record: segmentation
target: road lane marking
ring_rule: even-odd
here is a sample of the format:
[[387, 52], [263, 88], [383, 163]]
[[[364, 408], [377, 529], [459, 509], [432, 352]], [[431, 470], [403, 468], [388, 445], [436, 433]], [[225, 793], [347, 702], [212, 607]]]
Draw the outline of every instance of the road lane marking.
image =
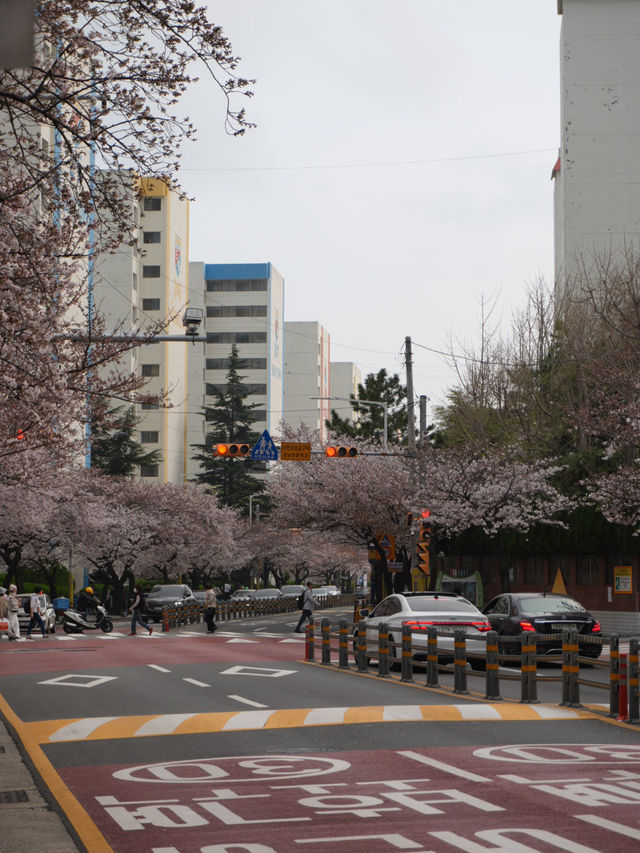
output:
[[[278, 709], [257, 709], [253, 711], [230, 711], [205, 713], [86, 718], [42, 721], [25, 724], [32, 738], [39, 743], [49, 743], [82, 740], [97, 740], [139, 737], [157, 733], [167, 734], [204, 733], [272, 728], [300, 728], [312, 726], [395, 722], [402, 720], [431, 723], [477, 721], [568, 720], [594, 719], [594, 714], [584, 709], [569, 709], [556, 706], [511, 704], [504, 702], [494, 705], [437, 705], [395, 706], [391, 705], [352, 707]], [[486, 708], [493, 708], [495, 715], [487, 716]]]
[[398, 751], [398, 754], [405, 757], [454, 775], [476, 782], [491, 782], [491, 779], [462, 769], [423, 755], [422, 755], [409, 750], [405, 751]]
[[206, 683], [205, 683], [193, 678], [185, 677], [183, 680], [196, 686], [203, 687], [209, 687], [212, 686]]
[[268, 706], [258, 702], [236, 695], [228, 695], [227, 699], [228, 698], [251, 706], [257, 708], [263, 709], [268, 707]]
[[148, 664], [147, 666], [161, 672], [171, 672], [171, 670], [162, 666], [154, 664]]

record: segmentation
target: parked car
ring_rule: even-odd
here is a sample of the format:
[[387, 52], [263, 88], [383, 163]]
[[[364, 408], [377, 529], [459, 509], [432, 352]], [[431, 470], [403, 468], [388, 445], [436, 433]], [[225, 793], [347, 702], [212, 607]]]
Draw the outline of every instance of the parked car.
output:
[[301, 593], [305, 590], [305, 586], [301, 584], [289, 584], [287, 585], [283, 585], [280, 589], [281, 597], [286, 599], [295, 598], [297, 599]]
[[338, 598], [341, 594], [336, 586], [328, 585], [318, 587], [312, 590], [313, 594], [316, 599], [328, 599], [327, 603], [331, 604], [331, 599]]
[[[601, 636], [601, 627], [599, 622], [577, 601], [567, 595], [538, 593], [503, 593], [492, 600], [483, 608], [483, 612], [490, 621], [492, 629], [500, 635], [507, 637], [533, 631], [545, 635], [557, 634], [559, 639], [541, 641], [537, 643], [538, 652], [545, 654], [561, 654], [561, 633], [565, 630], [574, 629], [578, 632], [580, 654], [596, 659], [602, 652], [601, 644], [585, 642], [583, 638]], [[501, 651], [505, 654], [520, 654], [520, 643], [499, 641]]]
[[147, 617], [155, 622], [161, 622], [163, 608], [175, 605], [181, 605], [196, 604], [196, 599], [189, 586], [182, 584], [171, 584], [167, 585], [155, 585], [150, 592], [146, 595]]
[[242, 601], [247, 601], [252, 600], [254, 596], [255, 590], [247, 588], [242, 588], [233, 592], [229, 600], [233, 602]]
[[262, 588], [264, 589], [253, 590], [253, 600], [257, 601], [272, 600], [279, 599], [281, 596], [280, 590], [273, 588]]
[[[55, 610], [49, 597], [46, 593], [39, 596], [42, 610], [43, 619], [47, 633], [55, 633], [56, 627], [56, 617]], [[31, 593], [18, 594], [19, 604], [18, 619], [21, 635], [25, 633], [29, 625], [31, 617], [30, 608]], [[35, 630], [40, 630], [38, 626]]]
[[[486, 655], [486, 635], [491, 626], [486, 616], [465, 597], [452, 593], [430, 592], [408, 592], [389, 595], [371, 611], [362, 608], [359, 616], [367, 622], [367, 649], [378, 649], [378, 624], [387, 623], [389, 630], [389, 655], [391, 666], [398, 665], [401, 654], [402, 625], [406, 624], [412, 628], [412, 658], [417, 661], [427, 661], [427, 629], [434, 626], [438, 632], [438, 662], [446, 663], [454, 659], [454, 632], [463, 628], [467, 636], [467, 652]], [[470, 658], [470, 665], [475, 670], [484, 670], [486, 662], [484, 658]], [[357, 624], [354, 630], [354, 652], [356, 647]]]

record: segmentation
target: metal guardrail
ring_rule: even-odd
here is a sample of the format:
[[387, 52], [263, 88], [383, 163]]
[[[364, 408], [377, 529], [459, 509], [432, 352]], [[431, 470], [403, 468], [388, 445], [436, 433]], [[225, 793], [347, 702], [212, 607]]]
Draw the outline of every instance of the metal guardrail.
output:
[[[337, 653], [339, 669], [352, 669], [349, 659], [350, 653], [357, 673], [370, 674], [370, 661], [377, 661], [377, 677], [390, 678], [390, 669], [399, 667], [401, 682], [414, 682], [414, 655], [418, 652], [422, 659], [419, 664], [426, 668], [426, 687], [439, 688], [439, 672], [453, 673], [453, 693], [468, 694], [468, 676], [484, 679], [486, 700], [500, 700], [500, 681], [505, 680], [520, 680], [522, 703], [538, 703], [537, 689], [540, 681], [561, 683], [561, 706], [580, 707], [580, 685], [608, 691], [609, 716], [623, 722], [640, 723], [639, 638], [630, 638], [628, 655], [619, 654], [619, 635], [589, 637], [570, 631], [549, 635], [541, 635], [531, 632], [505, 637], [491, 631], [486, 634], [486, 650], [484, 654], [467, 651], [467, 635], [463, 629], [455, 631], [453, 649], [439, 647], [437, 627], [431, 627], [424, 631], [417, 631], [403, 624], [401, 642], [390, 642], [388, 624], [378, 624], [377, 638], [367, 640], [367, 622], [363, 619], [355, 625], [342, 619], [337, 630], [332, 631], [329, 618], [321, 618], [320, 627], [322, 664], [332, 666], [332, 651]], [[580, 653], [580, 644], [610, 645], [609, 661], [603, 661]], [[581, 665], [609, 669], [608, 683], [602, 683], [583, 676]], [[313, 623], [307, 626], [306, 660], [314, 660], [316, 632]], [[539, 675], [537, 663], [549, 661], [561, 664], [561, 675]], [[538, 643], [559, 642], [561, 654], [538, 655]], [[427, 651], [413, 648], [412, 635], [424, 633], [427, 637]], [[500, 672], [500, 663], [519, 663], [521, 673]], [[467, 662], [472, 659], [483, 662], [482, 671], [467, 668]], [[505, 646], [519, 646], [520, 654], [505, 654], [499, 650]], [[451, 664], [442, 662], [443, 658], [452, 658]]]
[[[228, 621], [279, 613], [300, 612], [297, 602], [297, 597], [286, 598], [235, 600], [217, 601], [215, 622]], [[204, 606], [197, 604], [175, 605], [163, 608], [161, 612], [161, 620], [164, 632], [181, 626], [202, 622], [204, 615]], [[340, 607], [353, 606], [355, 599], [355, 594], [345, 594], [340, 596], [324, 597], [319, 598], [320, 607]]]

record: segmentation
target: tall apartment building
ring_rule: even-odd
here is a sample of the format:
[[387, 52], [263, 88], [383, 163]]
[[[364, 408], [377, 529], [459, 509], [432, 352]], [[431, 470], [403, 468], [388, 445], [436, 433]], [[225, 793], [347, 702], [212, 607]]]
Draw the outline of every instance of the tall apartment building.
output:
[[330, 369], [332, 394], [335, 399], [331, 404], [331, 408], [335, 409], [340, 419], [356, 422], [359, 416], [346, 400], [358, 397], [358, 386], [362, 381], [362, 374], [357, 365], [351, 362], [331, 362]]
[[320, 441], [324, 442], [327, 433], [325, 421], [330, 415], [331, 401], [328, 399], [331, 393], [330, 360], [330, 337], [326, 330], [317, 322], [304, 322], [288, 321], [284, 323], [285, 337], [285, 388], [284, 419], [286, 424], [294, 428], [304, 424], [317, 434]]
[[[205, 315], [207, 344], [204, 356], [193, 353], [189, 370], [192, 386], [189, 404], [190, 415], [188, 431], [188, 444], [199, 444], [203, 442], [206, 427], [202, 411], [203, 406], [215, 404], [215, 392], [226, 384], [229, 355], [234, 344], [246, 366], [242, 371], [243, 382], [250, 388], [247, 403], [258, 404], [253, 414], [258, 418], [253, 427], [257, 433], [266, 430], [277, 436], [284, 409], [284, 279], [271, 263], [213, 264], [195, 262], [190, 264], [190, 279], [193, 298], [190, 302], [191, 307], [199, 307], [198, 298], [202, 299]], [[190, 459], [188, 475], [193, 476], [198, 468]], [[198, 391], [197, 376], [203, 376], [203, 384]]]
[[555, 187], [555, 262], [556, 284], [561, 293], [568, 286], [581, 258], [588, 265], [595, 256], [628, 247], [640, 252], [640, 158], [638, 154], [640, 135], [640, 4], [635, 0], [558, 0], [558, 13], [562, 15], [560, 54], [561, 84], [561, 146], [559, 159], [554, 169]]
[[[138, 231], [138, 245], [121, 247], [117, 253], [99, 255], [95, 267], [93, 290], [96, 307], [107, 318], [107, 331], [141, 329], [166, 317], [174, 317], [164, 332], [168, 335], [184, 334], [181, 318], [184, 308], [189, 303], [188, 248], [189, 202], [168, 188], [161, 180], [141, 178], [142, 199], [138, 196], [137, 185], [132, 182], [128, 193]], [[140, 477], [158, 482], [182, 483], [186, 480], [189, 449], [187, 443], [188, 353], [193, 344], [178, 342], [159, 342], [135, 348], [125, 358], [127, 367], [148, 379], [145, 390], [151, 393], [167, 392], [170, 406], [164, 407], [154, 404], [143, 404], [135, 409], [140, 420], [138, 440], [149, 450], [159, 450], [163, 460], [157, 465], [142, 466]]]

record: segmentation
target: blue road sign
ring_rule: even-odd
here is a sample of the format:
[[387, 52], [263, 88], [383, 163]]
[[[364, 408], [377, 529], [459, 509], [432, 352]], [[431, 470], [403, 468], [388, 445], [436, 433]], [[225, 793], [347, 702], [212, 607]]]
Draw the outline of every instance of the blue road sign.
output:
[[277, 448], [266, 429], [260, 438], [253, 447], [251, 453], [251, 458], [255, 461], [276, 461], [278, 458], [278, 453]]

